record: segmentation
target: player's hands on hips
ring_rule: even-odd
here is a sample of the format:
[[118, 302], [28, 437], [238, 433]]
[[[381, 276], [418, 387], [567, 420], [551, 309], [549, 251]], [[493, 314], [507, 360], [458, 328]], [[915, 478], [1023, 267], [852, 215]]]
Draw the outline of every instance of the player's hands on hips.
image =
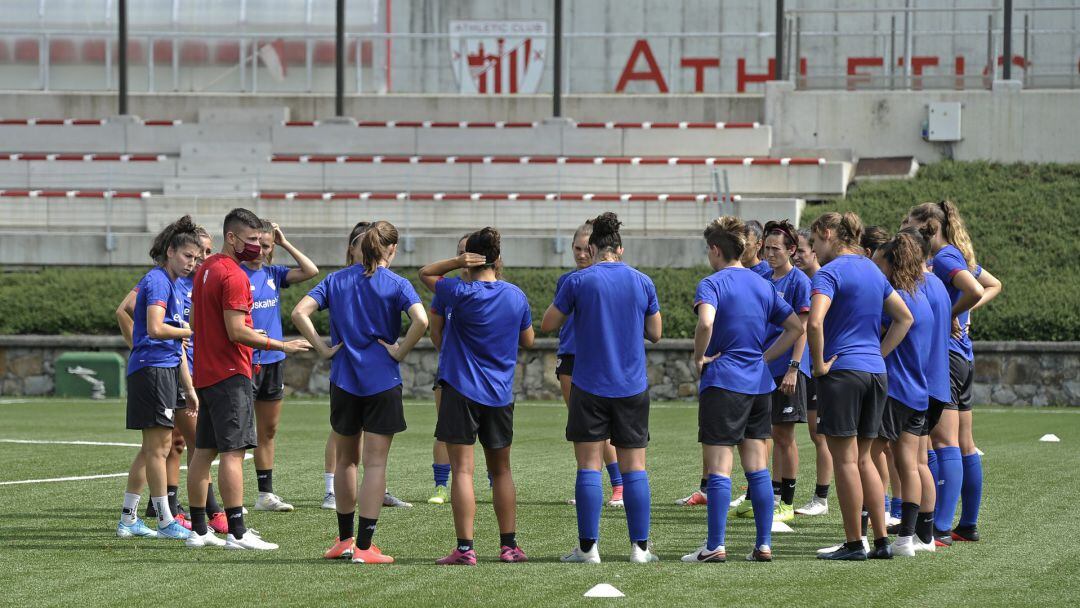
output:
[[717, 353], [711, 356], [704, 356], [694, 361], [695, 367], [698, 377], [700, 377], [702, 373], [704, 366], [720, 357], [721, 353]]
[[400, 351], [400, 346], [396, 343], [389, 343], [380, 339], [379, 342], [381, 344], [385, 347], [391, 357], [396, 361], [400, 363], [404, 358]]
[[343, 346], [343, 341], [333, 346], [328, 346], [324, 343], [320, 342], [313, 345], [315, 349], [320, 357], [325, 360], [331, 360]]
[[818, 377], [823, 376], [828, 374], [832, 366], [838, 358], [838, 355], [834, 355], [832, 358], [824, 362], [820, 367], [816, 365], [814, 366], [813, 373], [814, 377]]

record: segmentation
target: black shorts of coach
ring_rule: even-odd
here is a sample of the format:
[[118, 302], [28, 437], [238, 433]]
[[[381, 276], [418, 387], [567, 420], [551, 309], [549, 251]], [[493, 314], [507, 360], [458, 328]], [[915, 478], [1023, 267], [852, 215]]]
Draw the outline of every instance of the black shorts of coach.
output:
[[252, 378], [254, 401], [281, 401], [284, 397], [284, 360], [272, 363], [254, 366]]
[[174, 367], [144, 367], [131, 374], [127, 379], [126, 428], [130, 430], [140, 430], [158, 427], [173, 429], [174, 425], [173, 419], [179, 380], [179, 366]]
[[[808, 377], [806, 380], [806, 408], [808, 412], [817, 410], [818, 406], [816, 386], [816, 379], [812, 377]], [[808, 419], [811, 414], [808, 413]], [[816, 412], [814, 415], [816, 420]]]
[[556, 368], [555, 372], [556, 378], [563, 376], [573, 377], [575, 358], [575, 354], [558, 354], [556, 358]]
[[258, 447], [255, 425], [253, 392], [251, 379], [238, 373], [210, 386], [196, 389], [200, 404], [199, 414], [196, 428], [195, 447], [199, 449], [210, 449], [219, 452], [230, 452]]
[[649, 442], [649, 419], [650, 399], [648, 390], [632, 396], [613, 398], [598, 396], [583, 390], [572, 383], [568, 407], [568, 417], [565, 436], [568, 441], [577, 442], [596, 442], [610, 440], [612, 445], [619, 448], [646, 448]]
[[879, 437], [883, 412], [887, 396], [887, 377], [885, 373], [876, 374], [852, 370], [837, 370], [816, 378], [816, 385], [818, 400], [818, 433], [826, 436], [837, 437], [858, 437], [870, 439]]
[[722, 446], [738, 445], [745, 439], [768, 439], [771, 435], [771, 394], [752, 395], [711, 386], [704, 389], [699, 395], [699, 442], [705, 445]]
[[405, 431], [407, 427], [404, 416], [401, 385], [367, 396], [357, 396], [331, 383], [330, 394], [330, 423], [334, 432], [343, 436], [354, 436], [362, 431], [382, 435], [392, 435]]
[[880, 438], [893, 442], [898, 441], [903, 432], [917, 437], [923, 436], [924, 428], [926, 428], [926, 412], [916, 410], [893, 398], [888, 396], [882, 418], [881, 430], [879, 434]]
[[782, 376], [774, 379], [777, 388], [770, 394], [771, 406], [771, 424], [794, 423], [807, 423], [807, 377], [799, 371], [796, 375], [795, 391], [790, 396], [781, 392], [779, 388], [783, 380]]
[[973, 405], [972, 389], [974, 372], [974, 364], [957, 352], [949, 351], [949, 371], [952, 396], [952, 403], [956, 404], [958, 411], [972, 411]]
[[453, 386], [443, 381], [441, 402], [439, 407], [435, 433], [437, 439], [448, 444], [461, 445], [474, 445], [478, 438], [484, 449], [497, 450], [511, 446], [513, 439], [513, 423], [514, 403], [503, 406], [488, 406], [469, 399], [456, 390]]

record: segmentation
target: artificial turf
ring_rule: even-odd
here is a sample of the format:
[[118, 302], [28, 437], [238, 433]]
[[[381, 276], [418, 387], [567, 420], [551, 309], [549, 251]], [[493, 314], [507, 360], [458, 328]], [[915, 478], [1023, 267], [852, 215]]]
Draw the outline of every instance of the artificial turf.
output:
[[[828, 516], [795, 520], [795, 533], [773, 535], [773, 564], [743, 562], [753, 540], [753, 520], [729, 519], [727, 564], [682, 564], [678, 557], [698, 547], [705, 533], [705, 509], [674, 506], [673, 502], [696, 487], [700, 472], [695, 405], [686, 403], [653, 404], [648, 462], [653, 493], [652, 536], [660, 564], [631, 565], [623, 511], [605, 507], [601, 527], [601, 566], [563, 565], [557, 559], [576, 543], [575, 512], [565, 501], [572, 496], [575, 470], [570, 446], [563, 440], [564, 410], [560, 403], [520, 403], [515, 411], [514, 473], [518, 490], [518, 538], [531, 563], [508, 565], [497, 562], [498, 534], [478, 453], [477, 568], [439, 567], [433, 561], [451, 550], [455, 538], [449, 506], [426, 505], [431, 489], [431, 434], [435, 414], [430, 403], [410, 403], [405, 407], [410, 429], [396, 438], [390, 457], [389, 486], [396, 495], [415, 504], [413, 509], [383, 509], [375, 541], [397, 564], [366, 566], [320, 559], [336, 534], [335, 514], [321, 509], [323, 448], [328, 428], [326, 400], [287, 401], [278, 438], [275, 491], [298, 507], [294, 513], [250, 513], [246, 522], [282, 548], [264, 553], [188, 550], [180, 542], [149, 539], [122, 540], [114, 536], [125, 479], [119, 478], [0, 486], [0, 605], [167, 606], [265, 606], [566, 605], [580, 601], [659, 605], [1042, 605], [1071, 605], [1080, 597], [1080, 552], [1073, 540], [1068, 514], [1080, 486], [1080, 409], [976, 409], [976, 438], [984, 456], [986, 478], [980, 530], [984, 540], [892, 562], [830, 563], [815, 560], [815, 548], [841, 540], [839, 510], [834, 499]], [[118, 401], [0, 400], [0, 439], [139, 443], [138, 433], [124, 430], [124, 405]], [[124, 472], [135, 452], [132, 447], [0, 442], [0, 482]], [[796, 503], [806, 502], [813, 488], [813, 451], [804, 431], [799, 430], [802, 465]], [[606, 581], [627, 594], [622, 600], [584, 600], [584, 591]], [[255, 495], [253, 466], [248, 462], [246, 495], [249, 506]], [[1061, 444], [1037, 441], [1045, 432], [1059, 435]], [[732, 475], [736, 495], [745, 483], [739, 470]]]

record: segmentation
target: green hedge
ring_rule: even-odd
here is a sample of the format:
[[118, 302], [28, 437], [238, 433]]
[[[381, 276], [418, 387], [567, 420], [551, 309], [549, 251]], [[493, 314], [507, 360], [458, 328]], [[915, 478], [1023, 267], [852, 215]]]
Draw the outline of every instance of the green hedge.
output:
[[[969, 225], [980, 263], [1003, 281], [1005, 291], [996, 301], [973, 316], [973, 335], [978, 340], [1080, 340], [1080, 224], [1075, 216], [1080, 210], [1080, 165], [1005, 165], [947, 162], [924, 167], [915, 180], [865, 183], [853, 188], [846, 199], [807, 208], [805, 225], [827, 210], [855, 210], [868, 223], [895, 228], [913, 203], [949, 197], [958, 203]], [[53, 268], [37, 271], [0, 273], [0, 334], [116, 334], [115, 307], [146, 269]], [[667, 337], [692, 337], [694, 322], [691, 307], [694, 288], [707, 271], [706, 267], [687, 269], [644, 269], [656, 282]], [[507, 268], [505, 277], [527, 292], [536, 322], [552, 299], [556, 281], [563, 269]], [[282, 309], [286, 316], [300, 297], [318, 280], [283, 291]], [[412, 280], [427, 301], [431, 296], [417, 284], [415, 269], [396, 269]], [[325, 314], [316, 319], [321, 332], [328, 331]]]

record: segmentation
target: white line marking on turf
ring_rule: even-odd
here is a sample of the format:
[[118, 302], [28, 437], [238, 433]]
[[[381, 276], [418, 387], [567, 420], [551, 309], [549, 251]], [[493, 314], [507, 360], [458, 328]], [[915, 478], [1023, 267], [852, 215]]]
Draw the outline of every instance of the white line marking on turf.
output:
[[[126, 477], [128, 472], [81, 476], [77, 476], [9, 481], [0, 482], [0, 486], [75, 481], [91, 480]], [[142, 447], [138, 444], [102, 442], [66, 441], [22, 440], [0, 439], [0, 442], [28, 444], [54, 444], [77, 445], [118, 446], [125, 447]], [[254, 458], [253, 452], [246, 452], [243, 460], [250, 460]], [[219, 460], [214, 460], [210, 465], [215, 466], [219, 464]], [[187, 470], [187, 465], [183, 465], [179, 469]]]
[[108, 446], [129, 447], [141, 447], [141, 444], [130, 443], [112, 442], [78, 441], [46, 440], [32, 440], [10, 439], [0, 439], [0, 443], [28, 444], [35, 445], [45, 445], [49, 444], [62, 445]]
[[0, 399], [0, 405], [22, 404], [30, 402], [30, 400], [22, 399]]

